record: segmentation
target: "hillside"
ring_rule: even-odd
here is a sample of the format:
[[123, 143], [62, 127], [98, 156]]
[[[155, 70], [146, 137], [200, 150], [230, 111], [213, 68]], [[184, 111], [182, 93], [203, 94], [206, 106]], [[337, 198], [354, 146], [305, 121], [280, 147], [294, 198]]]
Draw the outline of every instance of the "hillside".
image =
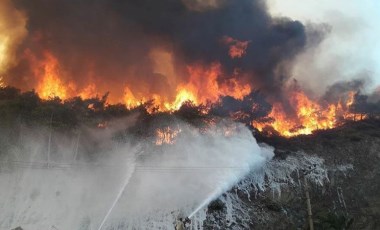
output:
[[291, 139], [256, 137], [260, 140], [274, 146], [276, 155], [274, 159], [269, 162], [262, 173], [266, 173], [265, 178], [259, 187], [251, 182], [257, 182], [257, 174], [252, 174], [238, 186], [213, 203], [209, 206], [205, 229], [307, 229], [307, 213], [305, 195], [302, 184], [298, 177], [303, 169], [316, 165], [316, 169], [307, 176], [310, 187], [311, 200], [315, 229], [380, 229], [380, 197], [378, 193], [380, 186], [380, 153], [380, 122], [372, 120], [346, 124], [342, 127], [326, 131], [321, 131], [309, 136], [300, 136]]

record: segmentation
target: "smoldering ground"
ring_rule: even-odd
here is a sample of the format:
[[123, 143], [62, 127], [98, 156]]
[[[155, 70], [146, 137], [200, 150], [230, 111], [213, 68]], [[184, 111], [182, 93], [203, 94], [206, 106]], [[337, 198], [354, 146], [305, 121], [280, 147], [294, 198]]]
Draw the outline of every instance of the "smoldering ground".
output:
[[[6, 229], [22, 225], [28, 229], [48, 229], [52, 226], [59, 229], [97, 229], [109, 210], [110, 214], [105, 221], [103, 230], [122, 223], [126, 226], [139, 226], [152, 216], [169, 214], [173, 212], [188, 215], [213, 194], [212, 200], [229, 189], [247, 173], [260, 167], [273, 155], [272, 151], [259, 147], [249, 130], [244, 126], [237, 124], [234, 135], [226, 136], [219, 125], [205, 133], [200, 133], [199, 130], [185, 123], [181, 123], [181, 131], [173, 145], [156, 146], [151, 139], [129, 141], [133, 135], [126, 134], [124, 143], [112, 141], [112, 135], [99, 134], [99, 131], [92, 131], [92, 139], [96, 139], [100, 150], [94, 157], [86, 157], [84, 146], [78, 147], [77, 159], [73, 159], [76, 149], [77, 136], [71, 137], [58, 133], [52, 133], [51, 145], [60, 145], [59, 148], [52, 148], [50, 162], [46, 158], [48, 130], [24, 130], [24, 137], [20, 144], [1, 157], [0, 179], [2, 195], [0, 201], [1, 212], [0, 227]], [[166, 219], [159, 222], [164, 226], [172, 226], [173, 219]], [[106, 132], [114, 134], [112, 124]], [[80, 136], [83, 142], [90, 137]], [[110, 211], [111, 206], [116, 201], [115, 207]], [[124, 184], [128, 184], [121, 193]], [[120, 199], [115, 200], [120, 192]], [[122, 126], [118, 123], [118, 130]]]

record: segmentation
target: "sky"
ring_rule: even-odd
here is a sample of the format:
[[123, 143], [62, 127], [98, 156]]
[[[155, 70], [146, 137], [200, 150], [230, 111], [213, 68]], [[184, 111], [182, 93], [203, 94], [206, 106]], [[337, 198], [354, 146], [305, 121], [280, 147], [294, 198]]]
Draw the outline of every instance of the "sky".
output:
[[[305, 24], [319, 25], [324, 24], [328, 25], [329, 31], [322, 43], [316, 48], [309, 49], [298, 57], [297, 62], [293, 70], [293, 77], [300, 81], [305, 86], [310, 86], [310, 88], [323, 90], [327, 86], [338, 80], [335, 79], [345, 80], [357, 78], [363, 78], [367, 79], [367, 89], [370, 90], [380, 86], [380, 1], [376, 0], [285, 0], [268, 0], [268, 4], [269, 10], [273, 16], [278, 16], [289, 17], [295, 20], [299, 20]], [[315, 87], [317, 85], [321, 87]]]

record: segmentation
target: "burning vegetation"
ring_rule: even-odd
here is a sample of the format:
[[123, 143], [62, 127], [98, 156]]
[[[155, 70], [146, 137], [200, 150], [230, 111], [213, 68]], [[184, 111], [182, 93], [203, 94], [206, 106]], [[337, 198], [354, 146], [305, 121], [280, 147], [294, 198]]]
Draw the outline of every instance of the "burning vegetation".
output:
[[[119, 114], [124, 114], [138, 110], [152, 117], [167, 114], [185, 117], [189, 122], [206, 120], [210, 122], [215, 117], [235, 120], [268, 135], [281, 135], [287, 137], [311, 133], [315, 130], [330, 129], [340, 125], [346, 120], [354, 120], [377, 116], [379, 112], [377, 96], [362, 95], [363, 84], [327, 89], [335, 92], [333, 99], [303, 91], [302, 86], [297, 83], [295, 87], [289, 87], [291, 64], [297, 56], [309, 46], [317, 45], [309, 42], [323, 39], [325, 33], [316, 29], [312, 31], [300, 22], [286, 18], [273, 18], [267, 11], [267, 7], [263, 1], [242, 0], [234, 1], [214, 1], [210, 4], [187, 0], [153, 2], [148, 0], [134, 1], [98, 1], [84, 0], [81, 5], [73, 1], [52, 0], [49, 11], [44, 10], [45, 0], [35, 0], [32, 5], [29, 0], [5, 1], [0, 4], [0, 12], [8, 12], [7, 16], [0, 16], [0, 82], [2, 101], [17, 97], [45, 105], [60, 104], [66, 109], [81, 109], [78, 113], [85, 111], [85, 117], [103, 111]], [[170, 126], [156, 131], [158, 144], [171, 143], [179, 131]], [[109, 117], [103, 117], [93, 122], [104, 128]], [[11, 22], [9, 18], [18, 19]]]
[[[183, 120], [199, 128], [201, 133], [205, 133], [222, 120], [229, 120], [243, 123], [252, 129], [256, 129], [265, 135], [277, 135], [288, 137], [305, 134], [311, 134], [316, 130], [331, 129], [343, 124], [347, 121], [354, 121], [373, 118], [379, 118], [380, 110], [379, 104], [369, 102], [367, 97], [359, 94], [349, 93], [347, 98], [342, 100], [335, 104], [324, 106], [308, 98], [301, 92], [294, 93], [292, 101], [297, 109], [294, 115], [290, 117], [280, 103], [272, 105], [265, 101], [263, 95], [257, 91], [252, 92], [241, 99], [237, 99], [230, 96], [221, 97], [215, 103], [197, 104], [189, 100], [182, 103], [178, 109], [161, 112], [155, 104], [149, 101], [138, 106], [129, 108], [124, 104], [108, 104], [107, 96], [84, 99], [77, 97], [62, 100], [58, 97], [46, 99], [42, 99], [35, 91], [22, 92], [16, 88], [8, 87], [0, 87], [1, 127], [18, 125], [17, 123], [52, 125], [56, 128], [74, 128], [83, 125], [88, 125], [104, 129], [114, 120], [135, 113], [140, 114], [134, 132], [142, 137], [152, 134], [155, 138], [154, 143], [158, 145], [174, 144], [176, 137], [181, 134], [181, 129], [177, 124], [176, 119]], [[236, 131], [236, 127], [226, 122], [221, 131], [225, 137], [231, 136]], [[161, 124], [158, 127], [152, 124]]]
[[[348, 98], [339, 100], [338, 102], [330, 104], [324, 106], [310, 99], [302, 92], [291, 92], [289, 101], [295, 110], [293, 116], [288, 116], [282, 104], [277, 103], [273, 105], [272, 110], [264, 120], [263, 122], [257, 121], [253, 121], [253, 126], [257, 128], [260, 132], [265, 130], [270, 133], [273, 131], [278, 133], [283, 136], [289, 137], [303, 134], [305, 135], [310, 134], [315, 130], [331, 129], [341, 124], [346, 120], [355, 120], [356, 116], [355, 112], [353, 111], [351, 107], [354, 101], [355, 92], [349, 92]], [[361, 119], [365, 118], [361, 115]]]
[[166, 127], [161, 129], [158, 128], [156, 131], [156, 139], [155, 144], [157, 145], [170, 144], [174, 144], [176, 136], [181, 132], [181, 128], [173, 129], [169, 127]]

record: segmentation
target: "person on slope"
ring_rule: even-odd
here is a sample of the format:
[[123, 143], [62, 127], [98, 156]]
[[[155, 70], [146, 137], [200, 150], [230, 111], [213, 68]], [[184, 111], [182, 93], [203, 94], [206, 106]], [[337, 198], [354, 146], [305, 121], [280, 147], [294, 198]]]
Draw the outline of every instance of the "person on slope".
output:
[[175, 230], [185, 230], [185, 225], [182, 219], [183, 218], [178, 218], [180, 219], [177, 219], [175, 227]]

